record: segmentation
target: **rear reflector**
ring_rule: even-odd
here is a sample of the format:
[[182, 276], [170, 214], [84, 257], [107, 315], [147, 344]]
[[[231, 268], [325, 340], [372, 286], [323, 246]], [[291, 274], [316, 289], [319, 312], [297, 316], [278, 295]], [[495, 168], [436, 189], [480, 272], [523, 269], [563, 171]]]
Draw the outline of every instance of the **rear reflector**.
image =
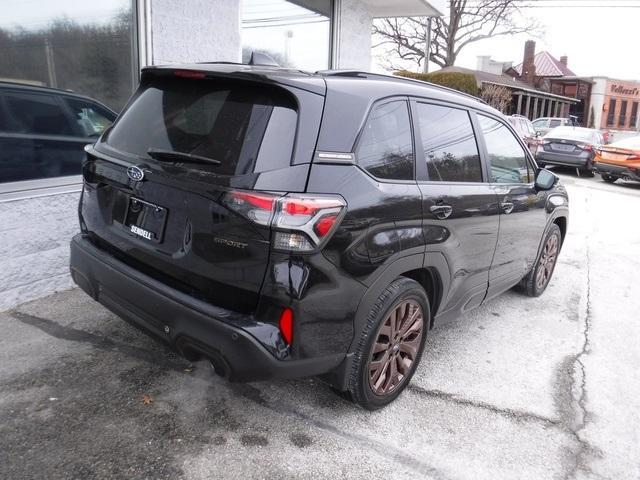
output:
[[282, 312], [280, 317], [279, 324], [279, 329], [282, 336], [285, 341], [288, 345], [292, 345], [293, 335], [293, 311], [289, 308], [285, 308]]

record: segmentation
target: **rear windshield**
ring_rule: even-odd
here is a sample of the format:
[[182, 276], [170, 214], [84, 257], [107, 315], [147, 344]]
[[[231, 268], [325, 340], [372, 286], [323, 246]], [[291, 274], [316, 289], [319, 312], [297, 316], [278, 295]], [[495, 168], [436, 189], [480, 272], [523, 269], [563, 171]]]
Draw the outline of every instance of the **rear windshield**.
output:
[[150, 162], [154, 161], [147, 153], [150, 149], [191, 154], [215, 160], [219, 165], [196, 165], [221, 175], [240, 175], [286, 167], [290, 164], [297, 123], [297, 113], [293, 99], [283, 90], [267, 86], [256, 86], [236, 81], [232, 83], [218, 80], [172, 78], [156, 78], [152, 83], [141, 87], [134, 101], [108, 133], [105, 140], [108, 145], [123, 153], [133, 154]]
[[596, 133], [594, 130], [581, 128], [577, 127], [567, 127], [563, 126], [561, 127], [557, 127], [548, 133], [545, 137], [554, 138], [559, 138], [589, 142], [596, 140]]

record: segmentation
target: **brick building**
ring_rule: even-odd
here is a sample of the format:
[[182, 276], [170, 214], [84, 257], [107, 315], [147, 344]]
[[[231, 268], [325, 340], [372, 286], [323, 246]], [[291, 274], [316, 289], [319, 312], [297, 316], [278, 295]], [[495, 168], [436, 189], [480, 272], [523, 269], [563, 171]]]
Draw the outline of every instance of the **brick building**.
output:
[[595, 128], [624, 131], [640, 131], [640, 82], [619, 80], [603, 77], [593, 77], [594, 82], [591, 100], [593, 116], [593, 124]]
[[535, 42], [530, 40], [525, 43], [523, 62], [510, 69], [509, 72], [524, 82], [540, 90], [561, 96], [575, 98], [577, 102], [571, 102], [567, 111], [563, 112], [563, 116], [575, 116], [578, 123], [584, 126], [588, 126], [590, 122], [591, 97], [593, 82], [591, 78], [578, 76], [568, 67], [568, 56], [561, 56], [559, 60], [547, 51], [535, 52]]

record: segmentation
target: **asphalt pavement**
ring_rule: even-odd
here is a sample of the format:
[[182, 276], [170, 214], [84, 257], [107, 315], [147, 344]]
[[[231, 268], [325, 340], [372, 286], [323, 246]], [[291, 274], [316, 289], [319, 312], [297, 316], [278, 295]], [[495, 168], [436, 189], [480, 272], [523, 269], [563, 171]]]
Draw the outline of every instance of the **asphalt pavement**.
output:
[[423, 360], [408, 390], [391, 406], [374, 413], [359, 410], [332, 393], [329, 388], [316, 379], [231, 385], [215, 376], [206, 362], [191, 365], [126, 324], [77, 290], [65, 291], [0, 314], [0, 479], [45, 478], [129, 478], [258, 479], [318, 478], [549, 479], [639, 479], [640, 469], [640, 184], [611, 184], [565, 172], [561, 174], [571, 197], [569, 231], [553, 280], [543, 296], [534, 300], [512, 291], [430, 334]]

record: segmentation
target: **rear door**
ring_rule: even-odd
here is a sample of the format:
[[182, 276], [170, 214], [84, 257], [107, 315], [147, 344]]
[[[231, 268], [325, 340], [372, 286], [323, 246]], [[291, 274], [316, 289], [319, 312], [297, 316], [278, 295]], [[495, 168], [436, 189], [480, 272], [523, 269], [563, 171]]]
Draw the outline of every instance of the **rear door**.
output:
[[441, 314], [451, 310], [466, 310], [480, 304], [485, 296], [489, 279], [489, 271], [498, 238], [499, 218], [496, 193], [486, 181], [475, 133], [472, 118], [466, 109], [416, 99], [413, 104], [417, 149], [418, 183], [422, 194], [423, 210], [423, 226], [427, 243], [427, 252], [441, 252], [445, 256], [450, 269], [451, 283], [448, 294], [442, 301]]
[[[306, 143], [296, 136], [298, 117], [304, 114], [290, 91], [270, 85], [237, 80], [166, 75], [147, 75], [134, 100], [91, 153], [84, 169], [85, 190], [82, 202], [82, 216], [90, 236], [96, 244], [132, 266], [178, 289], [216, 305], [242, 312], [251, 312], [256, 306], [270, 252], [270, 223], [273, 199], [254, 190], [303, 191], [308, 173], [308, 164], [290, 166], [295, 144]], [[324, 97], [309, 93], [319, 104]]]
[[500, 233], [489, 277], [489, 298], [509, 288], [519, 281], [533, 266], [546, 224], [546, 192], [538, 192], [534, 185], [535, 172], [527, 150], [501, 119], [477, 113], [477, 121], [482, 132], [481, 143], [488, 165], [488, 174], [491, 187], [497, 196], [500, 210]]

